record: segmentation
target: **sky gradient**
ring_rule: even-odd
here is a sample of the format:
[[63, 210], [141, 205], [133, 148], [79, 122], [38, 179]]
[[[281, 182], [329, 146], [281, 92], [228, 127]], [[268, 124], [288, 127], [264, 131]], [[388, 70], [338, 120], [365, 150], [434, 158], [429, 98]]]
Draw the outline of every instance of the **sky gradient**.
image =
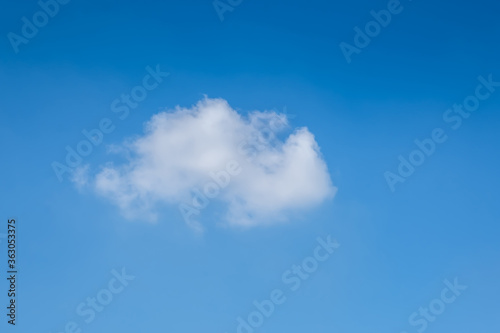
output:
[[[17, 327], [6, 324], [5, 310], [1, 311], [0, 332], [43, 333], [80, 332], [238, 332], [238, 316], [246, 320], [257, 307], [253, 304], [271, 298], [272, 291], [281, 289], [284, 299], [254, 332], [458, 332], [498, 332], [500, 257], [498, 150], [500, 118], [500, 83], [498, 3], [480, 0], [473, 3], [400, 1], [401, 10], [347, 61], [340, 43], [356, 46], [356, 27], [366, 34], [365, 25], [375, 19], [371, 11], [388, 10], [390, 1], [236, 1], [221, 19], [212, 1], [72, 1], [62, 5], [27, 43], [13, 47], [8, 33], [22, 36], [23, 16], [31, 20], [41, 8], [37, 1], [5, 2], [1, 16], [0, 62], [2, 175], [1, 179], [0, 276], [5, 275], [7, 254], [5, 237], [9, 217], [18, 222], [19, 282]], [[125, 166], [128, 160], [109, 152], [148, 135], [146, 125], [159, 112], [192, 107], [205, 98], [224, 100], [243, 120], [256, 111], [286, 115], [288, 126], [277, 138], [283, 142], [299, 128], [308, 128], [318, 146], [318, 160], [324, 162], [336, 195], [322, 197], [315, 205], [293, 213], [276, 223], [259, 223], [249, 228], [222, 223], [227, 206], [221, 197], [200, 213], [201, 234], [185, 223], [176, 203], [159, 203], [156, 220], [125, 217], [115, 203], [64, 173], [61, 182], [52, 167], [55, 161], [64, 165], [68, 146], [74, 149], [85, 136], [81, 131], [104, 127], [109, 130], [78, 166], [88, 165], [91, 180], [108, 163]], [[420, 143], [432, 138], [436, 129], [442, 129], [431, 153], [422, 152], [423, 162], [391, 188], [386, 172], [398, 175], [402, 157], [407, 162]], [[410, 324], [409, 318], [442, 296], [456, 278], [467, 290], [445, 293], [446, 309], [425, 324]], [[289, 280], [293, 265], [306, 265], [313, 257], [317, 265], [294, 291]], [[114, 298], [94, 316], [77, 314], [80, 305], [97, 296]], [[126, 111], [115, 112], [136, 86], [148, 86], [146, 97]], [[330, 236], [339, 247], [315, 250]], [[5, 309], [7, 284], [2, 277], [0, 306]], [[475, 103], [470, 111], [454, 111], [454, 104]], [[156, 69], [167, 74], [154, 77]]]

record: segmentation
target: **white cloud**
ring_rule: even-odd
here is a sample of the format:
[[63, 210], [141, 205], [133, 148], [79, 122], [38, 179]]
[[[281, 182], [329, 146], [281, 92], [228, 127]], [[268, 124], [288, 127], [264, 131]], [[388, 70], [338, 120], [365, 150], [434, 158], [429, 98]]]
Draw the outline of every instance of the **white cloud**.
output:
[[88, 164], [75, 168], [73, 172], [70, 179], [75, 184], [78, 189], [82, 189], [84, 187], [88, 185], [89, 177], [88, 175], [89, 171], [89, 166]]
[[[283, 141], [275, 133], [288, 126], [286, 115], [269, 112], [253, 111], [245, 118], [232, 109], [225, 100], [205, 98], [191, 108], [179, 108], [154, 115], [145, 127], [145, 134], [127, 141], [121, 146], [112, 148], [114, 152], [118, 152], [125, 156], [126, 162], [119, 165], [109, 164], [103, 167], [92, 181], [97, 193], [112, 200], [127, 218], [146, 218], [154, 221], [157, 217], [156, 208], [163, 204], [184, 204], [201, 213], [200, 199], [194, 199], [192, 189], [199, 189], [203, 192], [207, 184], [213, 184], [210, 173], [226, 173], [228, 163], [237, 163], [239, 174], [231, 176], [227, 185], [223, 184], [219, 192], [208, 200], [221, 202], [227, 206], [226, 224], [248, 226], [271, 223], [286, 220], [288, 213], [298, 209], [305, 209], [320, 203], [326, 198], [334, 195], [336, 189], [332, 186], [329, 174], [313, 135], [305, 128], [298, 128]], [[192, 222], [192, 226], [199, 228], [197, 222]], [[193, 215], [194, 220], [199, 216]]]

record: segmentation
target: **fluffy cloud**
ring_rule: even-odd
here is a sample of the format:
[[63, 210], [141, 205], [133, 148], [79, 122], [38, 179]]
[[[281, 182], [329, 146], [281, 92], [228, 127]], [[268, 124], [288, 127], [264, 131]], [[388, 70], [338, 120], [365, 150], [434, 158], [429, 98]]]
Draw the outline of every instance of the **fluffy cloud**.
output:
[[285, 221], [288, 214], [296, 210], [305, 209], [321, 203], [325, 198], [333, 196], [336, 190], [332, 185], [326, 164], [321, 157], [318, 146], [312, 134], [305, 128], [296, 129], [284, 140], [280, 139], [280, 132], [288, 127], [287, 115], [255, 111], [244, 117], [231, 108], [225, 100], [205, 98], [191, 108], [178, 108], [154, 115], [146, 125], [144, 135], [127, 141], [113, 150], [125, 156], [126, 161], [118, 166], [110, 163], [102, 168], [91, 182], [98, 193], [118, 205], [124, 216], [134, 219], [139, 217], [154, 220], [158, 217], [156, 210], [161, 204], [174, 204], [178, 206], [187, 223], [196, 228], [201, 229], [197, 219], [208, 202], [216, 201], [223, 204], [226, 210], [225, 222], [230, 225], [249, 226]]

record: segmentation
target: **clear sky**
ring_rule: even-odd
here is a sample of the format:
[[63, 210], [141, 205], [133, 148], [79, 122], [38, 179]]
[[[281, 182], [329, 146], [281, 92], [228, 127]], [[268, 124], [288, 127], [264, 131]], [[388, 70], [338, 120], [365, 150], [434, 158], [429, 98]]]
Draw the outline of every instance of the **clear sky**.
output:
[[[1, 163], [0, 286], [0, 332], [42, 333], [79, 332], [243, 332], [350, 332], [499, 332], [500, 227], [499, 192], [500, 85], [498, 3], [491, 1], [458, 2], [454, 1], [303, 1], [223, 0], [215, 5], [211, 0], [157, 1], [71, 1], [41, 5], [36, 1], [4, 2], [0, 15]], [[208, 162], [225, 160], [217, 152], [230, 154], [245, 132], [262, 134], [264, 126], [249, 121], [253, 114], [258, 120], [274, 114], [288, 124], [241, 172], [198, 216], [198, 224], [187, 224], [179, 210], [179, 197], [194, 186], [202, 186]], [[18, 259], [16, 328], [7, 323], [6, 238], [8, 218], [17, 219]], [[66, 165], [67, 146], [73, 149], [94, 129], [107, 130], [78, 165], [58, 178], [53, 162]], [[212, 111], [225, 121], [205, 127], [203, 102], [221, 103]], [[213, 148], [207, 156], [189, 150], [193, 141]], [[120, 99], [134, 91], [148, 95], [127, 105]], [[171, 140], [185, 143], [162, 151]], [[273, 161], [277, 169], [269, 171], [264, 161]], [[336, 245], [322, 247], [329, 235]], [[218, 129], [206, 136], [205, 128]], [[276, 300], [270, 312], [269, 299]], [[50, 14], [36, 14], [45, 8]]]

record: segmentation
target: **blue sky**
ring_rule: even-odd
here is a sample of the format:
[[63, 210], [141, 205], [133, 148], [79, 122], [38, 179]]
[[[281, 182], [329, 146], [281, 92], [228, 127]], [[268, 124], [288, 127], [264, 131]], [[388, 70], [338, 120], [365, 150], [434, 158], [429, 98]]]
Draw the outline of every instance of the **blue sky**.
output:
[[[22, 34], [23, 21], [41, 10], [36, 1], [6, 3], [1, 15], [0, 64], [2, 94], [0, 120], [2, 157], [2, 234], [10, 217], [18, 222], [18, 290], [17, 327], [10, 327], [2, 310], [1, 332], [197, 332], [238, 332], [238, 317], [246, 319], [256, 309], [252, 302], [267, 300], [274, 289], [282, 290], [286, 299], [254, 332], [449, 332], [498, 331], [499, 228], [498, 159], [500, 89], [492, 91], [483, 86], [482, 93], [490, 93], [456, 131], [442, 118], [446, 111], [475, 93], [481, 77], [500, 82], [498, 4], [480, 0], [473, 3], [401, 1], [402, 10], [348, 63], [338, 45], [343, 42], [354, 45], [355, 27], [364, 28], [373, 18], [369, 12], [388, 9], [388, 1], [356, 1], [340, 3], [324, 1], [243, 1], [220, 19], [211, 1], [74, 1], [59, 5], [59, 11], [15, 52], [7, 34]], [[107, 146], [123, 147], [123, 142], [145, 138], [144, 125], [161, 111], [194, 106], [205, 97], [224, 99], [244, 120], [253, 110], [286, 112], [289, 126], [278, 138], [283, 141], [298, 128], [306, 127], [320, 148], [318, 159], [328, 167], [328, 177], [337, 192], [306, 209], [284, 211], [285, 219], [279, 223], [256, 223], [250, 227], [223, 223], [228, 200], [223, 194], [201, 212], [202, 234], [187, 226], [175, 203], [160, 203], [155, 209], [157, 221], [126, 217], [113, 200], [96, 192], [93, 181], [105, 165], [127, 165], [123, 158], [108, 153]], [[91, 183], [79, 188], [66, 174], [61, 183], [51, 167], [54, 160], [64, 164], [67, 146], [74, 147], [85, 138], [81, 131], [95, 129], [104, 118], [111, 119], [115, 128], [79, 165], [88, 165]], [[437, 127], [448, 137], [392, 192], [384, 173], [397, 173], [400, 154], [406, 159], [417, 147], [414, 141], [428, 139]], [[303, 263], [329, 234], [341, 244], [294, 292], [282, 277], [293, 265]], [[169, 73], [123, 121], [111, 108], [111, 103], [142, 83], [149, 66]], [[79, 305], [107, 288], [122, 268], [134, 278], [88, 323], [76, 312]], [[467, 288], [428, 324], [409, 324], [409, 317], [431, 303], [438, 304], [447, 281], [456, 279]], [[5, 238], [0, 239], [2, 277], [6, 260]], [[2, 308], [9, 301], [2, 290]], [[64, 329], [73, 321], [79, 328]], [[291, 159], [293, 167], [301, 160]]]

